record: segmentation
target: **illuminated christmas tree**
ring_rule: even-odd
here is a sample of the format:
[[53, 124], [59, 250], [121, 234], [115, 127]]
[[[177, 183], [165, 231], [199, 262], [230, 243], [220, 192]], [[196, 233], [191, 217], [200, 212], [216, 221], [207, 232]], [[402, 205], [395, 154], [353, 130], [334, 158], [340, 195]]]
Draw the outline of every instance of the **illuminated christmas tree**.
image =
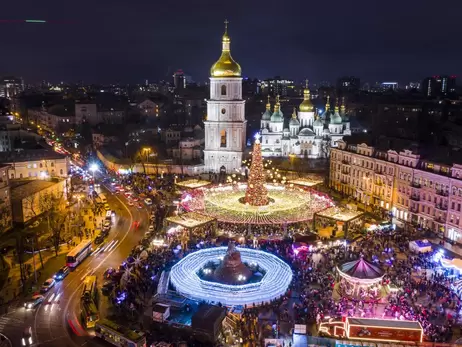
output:
[[255, 137], [255, 142], [253, 147], [252, 160], [248, 181], [248, 185], [246, 191], [245, 202], [253, 206], [263, 206], [268, 204], [269, 200], [268, 196], [268, 192], [265, 186], [265, 175], [261, 150], [260, 137], [259, 133]]

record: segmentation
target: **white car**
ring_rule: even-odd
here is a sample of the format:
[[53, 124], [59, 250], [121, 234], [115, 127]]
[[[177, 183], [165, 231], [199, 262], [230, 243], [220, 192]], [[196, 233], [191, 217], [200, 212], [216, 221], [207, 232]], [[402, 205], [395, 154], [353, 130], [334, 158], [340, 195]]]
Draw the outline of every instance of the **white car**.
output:
[[146, 205], [152, 205], [153, 202], [152, 201], [150, 198], [146, 198], [144, 201]]
[[31, 298], [24, 303], [24, 307], [27, 309], [32, 309], [34, 308], [44, 301], [44, 296], [40, 295], [33, 295]]
[[55, 283], [56, 283], [54, 279], [53, 278], [49, 278], [43, 283], [41, 288], [41, 292], [44, 293], [48, 292], [53, 286], [54, 288]]

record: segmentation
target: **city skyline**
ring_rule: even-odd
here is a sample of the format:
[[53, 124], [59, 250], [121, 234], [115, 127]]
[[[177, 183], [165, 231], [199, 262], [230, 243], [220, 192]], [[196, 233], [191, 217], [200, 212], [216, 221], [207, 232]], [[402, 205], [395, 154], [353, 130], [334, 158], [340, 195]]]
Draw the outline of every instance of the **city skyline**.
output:
[[[234, 2], [231, 6], [222, 6], [206, 0], [201, 6], [183, 1], [159, 4], [142, 1], [135, 6], [121, 1], [91, 3], [86, 0], [71, 10], [61, 3], [50, 1], [48, 6], [27, 0], [18, 3], [5, 4], [2, 25], [6, 33], [3, 44], [4, 52], [0, 74], [21, 76], [28, 81], [37, 82], [43, 79], [69, 81], [139, 83], [145, 80], [169, 79], [179, 67], [198, 81], [206, 80], [212, 63], [218, 58], [224, 19], [228, 19], [233, 56], [242, 66], [243, 76], [265, 78], [277, 75], [298, 80], [308, 76], [312, 81], [333, 80], [344, 75], [356, 75], [363, 81], [396, 80], [400, 82], [415, 80], [420, 81], [423, 77], [438, 74], [461, 75], [462, 69], [458, 63], [462, 58], [462, 49], [454, 44], [462, 31], [457, 25], [456, 15], [462, 7], [460, 3], [453, 2], [453, 6], [436, 5], [424, 2], [409, 1], [404, 3], [391, 0], [387, 5], [358, 1], [354, 5], [335, 0], [325, 4], [294, 1], [284, 7], [277, 1]], [[19, 21], [28, 18], [47, 20], [47, 23], [27, 23]]]

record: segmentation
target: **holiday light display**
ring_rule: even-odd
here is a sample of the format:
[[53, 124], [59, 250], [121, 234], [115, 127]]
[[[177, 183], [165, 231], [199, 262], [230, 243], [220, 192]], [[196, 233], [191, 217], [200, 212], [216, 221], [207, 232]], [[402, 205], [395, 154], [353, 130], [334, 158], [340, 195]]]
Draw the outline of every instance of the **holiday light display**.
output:
[[217, 221], [244, 224], [286, 224], [308, 221], [313, 219], [314, 214], [327, 208], [333, 206], [332, 200], [326, 195], [308, 188], [298, 187], [292, 184], [265, 184], [269, 196], [271, 200], [269, 204], [265, 206], [254, 206], [241, 202], [245, 196], [247, 184], [232, 184], [222, 185], [196, 190], [184, 195], [182, 201], [182, 207], [188, 211], [195, 211], [200, 213], [217, 219]]
[[198, 275], [199, 270], [203, 269], [209, 262], [216, 262], [224, 257], [228, 247], [218, 247], [200, 250], [188, 255], [173, 266], [170, 272], [170, 280], [177, 292], [186, 297], [196, 300], [204, 300], [211, 303], [220, 303], [227, 306], [242, 305], [258, 305], [269, 302], [284, 295], [292, 280], [292, 271], [289, 265], [274, 255], [260, 250], [245, 248], [239, 248], [243, 262], [256, 264], [266, 271], [260, 282], [241, 285], [233, 285], [223, 284], [202, 280]]
[[265, 186], [265, 182], [266, 178], [264, 169], [263, 165], [263, 161], [261, 151], [260, 136], [258, 133], [255, 137], [255, 141], [252, 154], [252, 159], [245, 198], [245, 203], [246, 203], [252, 206], [266, 206], [269, 202], [268, 192]]

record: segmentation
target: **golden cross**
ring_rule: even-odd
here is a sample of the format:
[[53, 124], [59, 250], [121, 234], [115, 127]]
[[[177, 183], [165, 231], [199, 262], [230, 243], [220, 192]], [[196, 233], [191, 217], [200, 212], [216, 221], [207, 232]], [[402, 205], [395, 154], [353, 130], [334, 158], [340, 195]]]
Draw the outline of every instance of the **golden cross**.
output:
[[227, 31], [229, 21], [228, 21], [226, 18], [224, 22], [225, 26], [225, 31]]
[[305, 81], [306, 85], [306, 89], [308, 89], [309, 81], [307, 78]]

